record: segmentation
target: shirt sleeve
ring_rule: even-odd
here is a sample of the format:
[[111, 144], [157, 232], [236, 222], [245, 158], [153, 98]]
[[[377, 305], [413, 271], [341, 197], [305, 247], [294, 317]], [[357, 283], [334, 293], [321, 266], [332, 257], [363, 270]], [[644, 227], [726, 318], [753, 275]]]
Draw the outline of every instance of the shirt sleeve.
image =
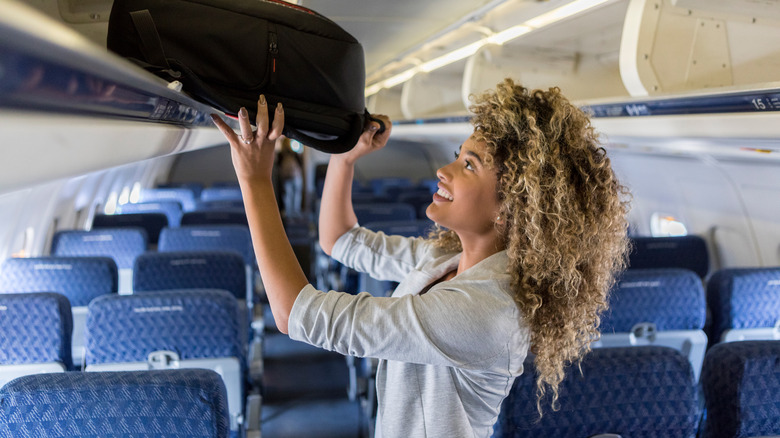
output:
[[417, 266], [420, 261], [425, 259], [427, 254], [434, 251], [433, 245], [422, 238], [413, 238], [394, 235], [389, 236], [381, 232], [374, 232], [365, 228], [355, 226], [339, 238], [333, 246], [332, 257], [343, 264], [358, 271], [363, 272], [378, 280], [400, 282]]
[[[347, 355], [471, 369], [486, 369], [510, 348], [507, 341], [512, 331], [512, 324], [518, 325], [516, 307], [498, 294], [481, 294], [477, 300], [465, 290], [433, 287], [427, 294], [387, 298], [372, 296], [366, 292], [355, 295], [332, 291], [325, 294], [308, 284], [298, 296], [290, 315], [289, 334], [291, 338]], [[491, 287], [486, 284], [475, 284], [476, 287]]]

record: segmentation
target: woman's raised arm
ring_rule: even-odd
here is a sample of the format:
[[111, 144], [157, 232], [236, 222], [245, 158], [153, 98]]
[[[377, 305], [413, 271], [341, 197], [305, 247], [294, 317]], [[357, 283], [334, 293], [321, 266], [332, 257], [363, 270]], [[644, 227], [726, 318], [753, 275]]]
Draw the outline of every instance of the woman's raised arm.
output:
[[352, 183], [354, 175], [354, 165], [357, 159], [364, 155], [384, 147], [389, 137], [391, 129], [391, 121], [385, 116], [375, 116], [381, 119], [385, 126], [385, 131], [379, 132], [380, 124], [374, 121], [370, 122], [367, 129], [361, 136], [356, 146], [351, 150], [345, 153], [331, 156], [328, 167], [320, 206], [319, 225], [319, 242], [321, 247], [326, 254], [330, 255], [336, 241], [357, 223], [357, 219], [353, 209], [351, 198]]

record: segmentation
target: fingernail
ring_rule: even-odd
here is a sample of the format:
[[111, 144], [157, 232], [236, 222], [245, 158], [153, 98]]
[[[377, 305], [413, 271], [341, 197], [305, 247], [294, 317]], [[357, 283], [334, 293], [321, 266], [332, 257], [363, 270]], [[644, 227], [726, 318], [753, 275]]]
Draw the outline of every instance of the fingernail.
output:
[[276, 107], [277, 112], [283, 112], [283, 107], [281, 102], [280, 101], [277, 105], [277, 109]]
[[247, 117], [247, 112], [245, 108], [243, 107], [242, 107], [239, 112], [239, 115], [242, 117]]
[[266, 100], [265, 96], [261, 94], [258, 101], [260, 105], [266, 105]]
[[370, 130], [372, 131], [376, 131], [378, 128], [378, 126], [373, 124], [370, 125]]

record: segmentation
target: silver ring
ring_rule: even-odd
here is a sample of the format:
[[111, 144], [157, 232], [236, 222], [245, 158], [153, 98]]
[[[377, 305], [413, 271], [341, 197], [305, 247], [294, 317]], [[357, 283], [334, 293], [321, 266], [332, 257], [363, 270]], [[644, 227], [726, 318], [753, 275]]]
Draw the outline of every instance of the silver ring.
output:
[[251, 144], [253, 140], [253, 138], [245, 138], [241, 135], [239, 135], [238, 138], [245, 144]]

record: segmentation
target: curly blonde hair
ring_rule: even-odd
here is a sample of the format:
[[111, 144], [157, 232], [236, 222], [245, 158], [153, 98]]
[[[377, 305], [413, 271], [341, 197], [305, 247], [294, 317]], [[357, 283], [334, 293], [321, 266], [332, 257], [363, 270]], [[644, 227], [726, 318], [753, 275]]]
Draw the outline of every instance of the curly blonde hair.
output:
[[[537, 373], [537, 407], [542, 414], [542, 400], [550, 391], [552, 409], [557, 410], [558, 386], [564, 376], [566, 367], [581, 360], [599, 334], [600, 315], [607, 307], [608, 294], [619, 272], [625, 268], [628, 249], [627, 220], [629, 193], [618, 181], [587, 114], [570, 103], [556, 87], [548, 90], [529, 90], [506, 78], [496, 89], [477, 96], [472, 107], [475, 140], [487, 143], [487, 163], [496, 170], [501, 207], [500, 215], [506, 222], [504, 233], [515, 300], [531, 331], [531, 348]], [[435, 235], [437, 246], [459, 250], [460, 243], [455, 232], [440, 229]]]

